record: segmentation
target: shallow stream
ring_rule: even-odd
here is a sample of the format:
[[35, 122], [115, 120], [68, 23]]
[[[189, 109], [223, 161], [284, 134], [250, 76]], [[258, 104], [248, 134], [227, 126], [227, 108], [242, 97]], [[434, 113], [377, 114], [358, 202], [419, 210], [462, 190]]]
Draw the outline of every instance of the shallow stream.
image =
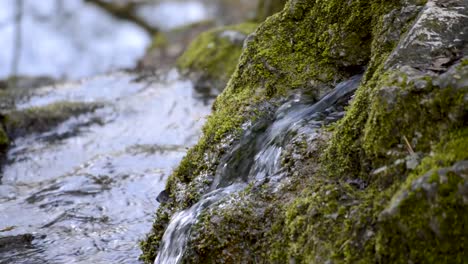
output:
[[100, 76], [65, 84], [35, 89], [29, 97], [17, 103], [16, 108], [20, 109], [45, 106], [58, 102], [98, 103], [103, 106], [92, 112], [72, 117], [51, 130], [26, 136], [16, 139], [8, 154], [8, 159], [0, 186], [0, 237], [12, 237], [16, 235], [33, 234], [33, 243], [7, 250], [0, 248], [0, 263], [138, 263], [139, 250], [138, 243], [149, 232], [157, 204], [155, 197], [164, 189], [166, 178], [177, 165], [189, 147], [196, 143], [206, 116], [210, 113], [211, 101], [195, 93], [191, 83], [180, 79], [175, 70], [165, 74], [143, 77], [123, 72]]

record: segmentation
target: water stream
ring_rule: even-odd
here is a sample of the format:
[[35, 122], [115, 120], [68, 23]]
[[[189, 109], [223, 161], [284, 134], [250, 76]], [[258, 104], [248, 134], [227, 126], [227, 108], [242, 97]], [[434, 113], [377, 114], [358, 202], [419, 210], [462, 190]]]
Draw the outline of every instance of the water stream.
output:
[[189, 147], [197, 142], [205, 116], [209, 114], [211, 102], [200, 99], [200, 95], [195, 93], [190, 82], [180, 80], [176, 71], [144, 78], [128, 73], [118, 73], [104, 75], [66, 84], [35, 89], [30, 97], [16, 104], [16, 108], [22, 109], [34, 106], [43, 106], [62, 101], [72, 102], [99, 103], [104, 106], [92, 112], [73, 117], [49, 131], [16, 139], [9, 153], [0, 188], [0, 236], [5, 237], [32, 233], [34, 240], [24, 248], [5, 250], [0, 246], [0, 263], [138, 263], [139, 250], [138, 243], [149, 231], [157, 203], [154, 197], [165, 188], [165, 179], [177, 165]]
[[163, 237], [159, 253], [154, 264], [174, 264], [182, 262], [187, 242], [190, 237], [190, 228], [197, 220], [202, 211], [217, 206], [222, 199], [233, 193], [243, 190], [248, 183], [264, 181], [266, 178], [270, 181], [279, 181], [283, 176], [280, 164], [280, 158], [285, 146], [291, 142], [298, 136], [306, 136], [310, 139], [317, 135], [319, 129], [323, 126], [339, 120], [344, 114], [344, 108], [353, 93], [359, 85], [362, 75], [357, 75], [337, 85], [334, 90], [317, 102], [304, 99], [297, 99], [289, 101], [279, 107], [273, 117], [261, 119], [251, 126], [231, 151], [224, 155], [216, 172], [215, 178], [211, 186], [211, 192], [203, 196], [199, 202], [187, 209], [173, 215]]

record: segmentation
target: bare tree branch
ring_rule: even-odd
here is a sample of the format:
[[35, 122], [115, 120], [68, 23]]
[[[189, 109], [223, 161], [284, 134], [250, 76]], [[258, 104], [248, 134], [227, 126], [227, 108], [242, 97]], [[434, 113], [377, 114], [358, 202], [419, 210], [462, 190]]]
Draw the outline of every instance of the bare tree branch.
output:
[[114, 17], [132, 22], [136, 24], [145, 30], [152, 35], [155, 35], [159, 30], [155, 27], [151, 25], [141, 18], [136, 15], [135, 14], [136, 3], [132, 2], [124, 5], [118, 5], [103, 1], [104, 0], [83, 0], [87, 3], [93, 4], [114, 16]]

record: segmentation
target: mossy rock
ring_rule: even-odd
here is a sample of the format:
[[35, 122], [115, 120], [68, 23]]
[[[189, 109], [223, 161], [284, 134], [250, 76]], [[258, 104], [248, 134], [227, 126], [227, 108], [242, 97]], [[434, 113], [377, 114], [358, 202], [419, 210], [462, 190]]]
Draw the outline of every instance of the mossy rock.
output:
[[6, 160], [8, 149], [11, 143], [17, 138], [49, 131], [71, 118], [79, 115], [92, 112], [104, 105], [97, 103], [61, 102], [58, 102], [45, 106], [28, 108], [21, 110], [14, 110], [6, 111], [0, 114], [1, 119], [0, 122], [0, 164]]
[[[376, 247], [377, 255], [381, 262], [390, 263], [463, 263], [467, 261], [468, 218], [467, 210], [468, 192], [468, 160], [458, 162], [451, 167], [431, 171], [419, 177], [411, 177], [380, 216], [378, 236]], [[468, 146], [464, 144], [465, 151]]]
[[35, 133], [40, 133], [45, 132], [53, 128], [72, 117], [82, 114], [92, 112], [101, 107], [102, 107], [102, 104], [96, 103], [63, 102], [58, 102], [45, 106], [28, 108], [23, 110], [15, 110], [5, 114], [4, 125], [6, 131], [10, 138], [14, 139], [15, 138], [24, 136]]
[[[0, 165], [1, 167], [1, 163], [5, 160], [7, 151], [10, 144], [10, 140], [8, 136], [3, 127], [4, 126], [0, 126]], [[0, 175], [0, 182], [2, 177]]]
[[468, 133], [467, 127], [450, 133], [435, 147], [432, 154], [423, 159], [421, 163], [400, 186], [384, 210], [379, 214], [376, 247], [377, 258], [386, 263], [405, 263], [409, 261], [413, 263], [464, 263], [467, 259], [468, 217], [466, 213], [468, 197]]
[[[33, 77], [25, 76], [14, 76], [4, 80], [0, 80], [0, 155], [0, 165], [5, 160], [10, 143], [12, 139], [8, 132], [8, 121], [9, 119], [8, 114], [15, 106], [16, 102], [30, 95], [32, 90], [38, 88], [56, 83], [58, 81], [46, 76]], [[1, 181], [1, 174], [0, 179]]]
[[[316, 161], [308, 164], [314, 155], [301, 153], [307, 164], [293, 165], [297, 173], [286, 189], [271, 191], [275, 185], [265, 184], [221, 201], [218, 207], [205, 212], [191, 232], [191, 241], [185, 259], [188, 263], [249, 262], [255, 259], [255, 263], [328, 263], [406, 263], [407, 259], [415, 263], [463, 263], [466, 251], [465, 240], [468, 234], [466, 226], [467, 177], [468, 139], [466, 120], [466, 96], [468, 92], [463, 76], [468, 77], [466, 66], [461, 63], [444, 74], [435, 78], [427, 75], [408, 78], [407, 73], [391, 74], [400, 77], [406, 82], [389, 81], [393, 78], [384, 78], [379, 87], [386, 90], [390, 82], [395, 88], [391, 102], [397, 104], [391, 107], [376, 98], [382, 98], [381, 93], [377, 92], [374, 99], [380, 106], [378, 113], [387, 113], [383, 120], [399, 123], [398, 130], [419, 128], [422, 136], [410, 139], [411, 148], [419, 152], [412, 154], [403, 141], [394, 143], [389, 139], [382, 141], [390, 143], [375, 149], [381, 151], [383, 147], [392, 155], [375, 162], [380, 166], [364, 175], [360, 170], [353, 175], [342, 175], [327, 171], [324, 167], [333, 161], [324, 162], [323, 157], [315, 157]], [[378, 130], [384, 122], [373, 122], [375, 133], [385, 137], [399, 138], [401, 132], [390, 129]], [[416, 167], [407, 167], [415, 155]], [[416, 96], [411, 91], [416, 83], [419, 88]], [[331, 142], [323, 142], [319, 153]], [[417, 111], [409, 111], [413, 107], [418, 107]], [[417, 113], [430, 113], [422, 116]]]
[[214, 21], [208, 20], [207, 21], [203, 21], [176, 28], [172, 30], [165, 32], [162, 31], [157, 33], [149, 47], [147, 49], [145, 54], [138, 63], [138, 68], [144, 70], [152, 69], [150, 70], [170, 68], [174, 67], [177, 59], [187, 48], [190, 43], [201, 33], [215, 27]]
[[189, 45], [187, 49], [177, 61], [177, 66], [183, 74], [188, 76], [195, 82], [195, 87], [198, 91], [217, 94], [224, 89], [229, 79], [236, 67], [242, 51], [244, 41], [250, 33], [254, 31], [259, 24], [253, 23], [243, 23], [243, 24], [221, 27], [210, 30], [201, 34]]
[[24, 98], [26, 98], [31, 95], [33, 90], [35, 89], [55, 84], [61, 81], [45, 76], [39, 76], [35, 77], [27, 76], [14, 76], [4, 80], [0, 80], [0, 111], [9, 111], [15, 107], [16, 102], [20, 101]]
[[[317, 3], [313, 1], [289, 1], [283, 11], [267, 19], [245, 42], [245, 47], [238, 64], [225, 90], [216, 100], [213, 113], [209, 118], [203, 130], [203, 136], [197, 145], [188, 151], [187, 155], [168, 180], [168, 192], [173, 198], [159, 208], [152, 232], [142, 244], [143, 253], [142, 259], [147, 262], [152, 262], [155, 258], [162, 235], [171, 215], [177, 210], [183, 209], [196, 202], [206, 189], [198, 184], [200, 176], [214, 173], [216, 162], [224, 152], [224, 141], [232, 142], [231, 138], [238, 138], [241, 132], [241, 125], [257, 115], [258, 105], [285, 95], [291, 90], [300, 89], [306, 90], [317, 98], [329, 90], [333, 83], [343, 80], [363, 70], [362, 66], [366, 65], [371, 59], [373, 36], [379, 37], [382, 17], [400, 5], [399, 1], [374, 1], [368, 2], [354, 1], [350, 3], [341, 1], [328, 1]], [[399, 40], [399, 36], [383, 48], [375, 53], [389, 53]]]
[[[468, 110], [468, 60], [465, 50], [468, 40], [460, 37], [460, 32], [468, 23], [468, 9], [464, 1], [437, 2], [433, 1], [300, 1], [290, 0], [283, 11], [267, 19], [246, 41], [246, 47], [226, 89], [216, 100], [213, 113], [204, 128], [204, 135], [196, 146], [192, 148], [168, 181], [167, 190], [171, 198], [159, 208], [152, 233], [143, 244], [143, 259], [148, 262], [154, 260], [164, 230], [174, 212], [191, 206], [208, 190], [209, 176], [213, 174], [221, 157], [243, 132], [242, 124], [255, 120], [262, 110], [257, 106], [284, 96], [299, 88], [319, 98], [336, 83], [364, 70], [365, 76], [344, 118], [337, 124], [327, 129], [332, 135], [314, 156], [304, 156], [305, 162], [291, 165], [291, 180], [281, 193], [269, 191], [270, 185], [250, 189], [238, 196], [236, 202], [205, 213], [195, 229], [185, 259], [194, 262], [214, 263], [218, 260], [263, 263], [396, 263], [421, 262], [462, 263], [466, 258], [466, 173], [459, 167], [468, 159], [466, 149]], [[429, 29], [435, 34], [424, 39], [424, 29]], [[426, 191], [427, 184], [436, 186], [433, 191]], [[453, 230], [447, 230], [450, 221], [455, 224]], [[424, 63], [417, 64], [418, 55]], [[419, 52], [427, 48], [433, 52]], [[393, 207], [400, 208], [391, 214]]]

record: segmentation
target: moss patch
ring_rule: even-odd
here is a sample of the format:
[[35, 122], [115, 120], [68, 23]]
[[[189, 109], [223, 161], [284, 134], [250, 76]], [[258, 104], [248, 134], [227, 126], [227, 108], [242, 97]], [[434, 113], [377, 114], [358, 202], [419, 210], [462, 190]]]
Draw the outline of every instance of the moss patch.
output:
[[103, 105], [93, 103], [89, 104], [83, 103], [63, 102], [59, 102], [53, 104], [41, 107], [34, 107], [23, 110], [17, 110], [7, 113], [4, 122], [5, 129], [10, 137], [13, 138], [24, 136], [28, 134], [44, 132], [56, 126], [74, 116], [94, 111]]
[[258, 24], [254, 23], [244, 23], [242, 24], [222, 27], [210, 30], [201, 34], [189, 45], [187, 49], [177, 61], [178, 68], [184, 73], [195, 78], [197, 86], [207, 86], [219, 90], [223, 90], [227, 82], [234, 71], [242, 51], [243, 42], [247, 36], [255, 30]]
[[206, 21], [202, 21], [173, 29], [166, 32], [158, 32], [149, 47], [148, 47], [144, 56], [138, 63], [138, 68], [143, 69], [153, 69], [170, 68], [174, 67], [177, 59], [186, 49], [193, 39], [203, 32], [213, 28], [216, 24], [212, 21], [208, 20]]
[[[283, 11], [267, 19], [246, 42], [246, 47], [226, 89], [217, 99], [213, 107], [214, 111], [208, 120], [203, 130], [203, 136], [195, 147], [190, 149], [180, 165], [169, 178], [167, 188], [173, 199], [159, 208], [158, 214], [166, 217], [157, 217], [151, 233], [146, 240], [142, 242], [143, 260], [149, 263], [153, 261], [170, 214], [177, 210], [191, 205], [203, 194], [201, 190], [186, 191], [188, 187], [201, 172], [213, 173], [217, 163], [207, 162], [206, 157], [210, 157], [215, 161], [224, 151], [217, 147], [225, 137], [239, 135], [241, 124], [254, 117], [255, 105], [273, 98], [285, 95], [288, 91], [301, 88], [318, 97], [335, 82], [345, 79], [362, 70], [360, 67], [368, 63], [371, 58], [372, 35], [379, 31], [367, 25], [379, 25], [383, 15], [399, 5], [399, 1], [354, 1], [350, 2], [336, 1], [317, 2], [313, 1], [289, 1]], [[206, 41], [200, 48], [199, 53], [206, 52]], [[175, 198], [185, 192], [190, 193], [179, 199]], [[187, 59], [185, 64], [190, 65], [191, 60]], [[188, 58], [200, 57], [193, 55]], [[203, 37], [209, 39], [209, 35]]]
[[[388, 263], [400, 263], [410, 261], [414, 263], [463, 263], [466, 259], [468, 228], [467, 202], [468, 196], [468, 151], [468, 129], [454, 132], [446, 138], [447, 142], [441, 143], [434, 154], [424, 159], [422, 163], [415, 172], [411, 174], [385, 210], [380, 214], [376, 248], [378, 258]], [[455, 164], [453, 167], [442, 168]]]

